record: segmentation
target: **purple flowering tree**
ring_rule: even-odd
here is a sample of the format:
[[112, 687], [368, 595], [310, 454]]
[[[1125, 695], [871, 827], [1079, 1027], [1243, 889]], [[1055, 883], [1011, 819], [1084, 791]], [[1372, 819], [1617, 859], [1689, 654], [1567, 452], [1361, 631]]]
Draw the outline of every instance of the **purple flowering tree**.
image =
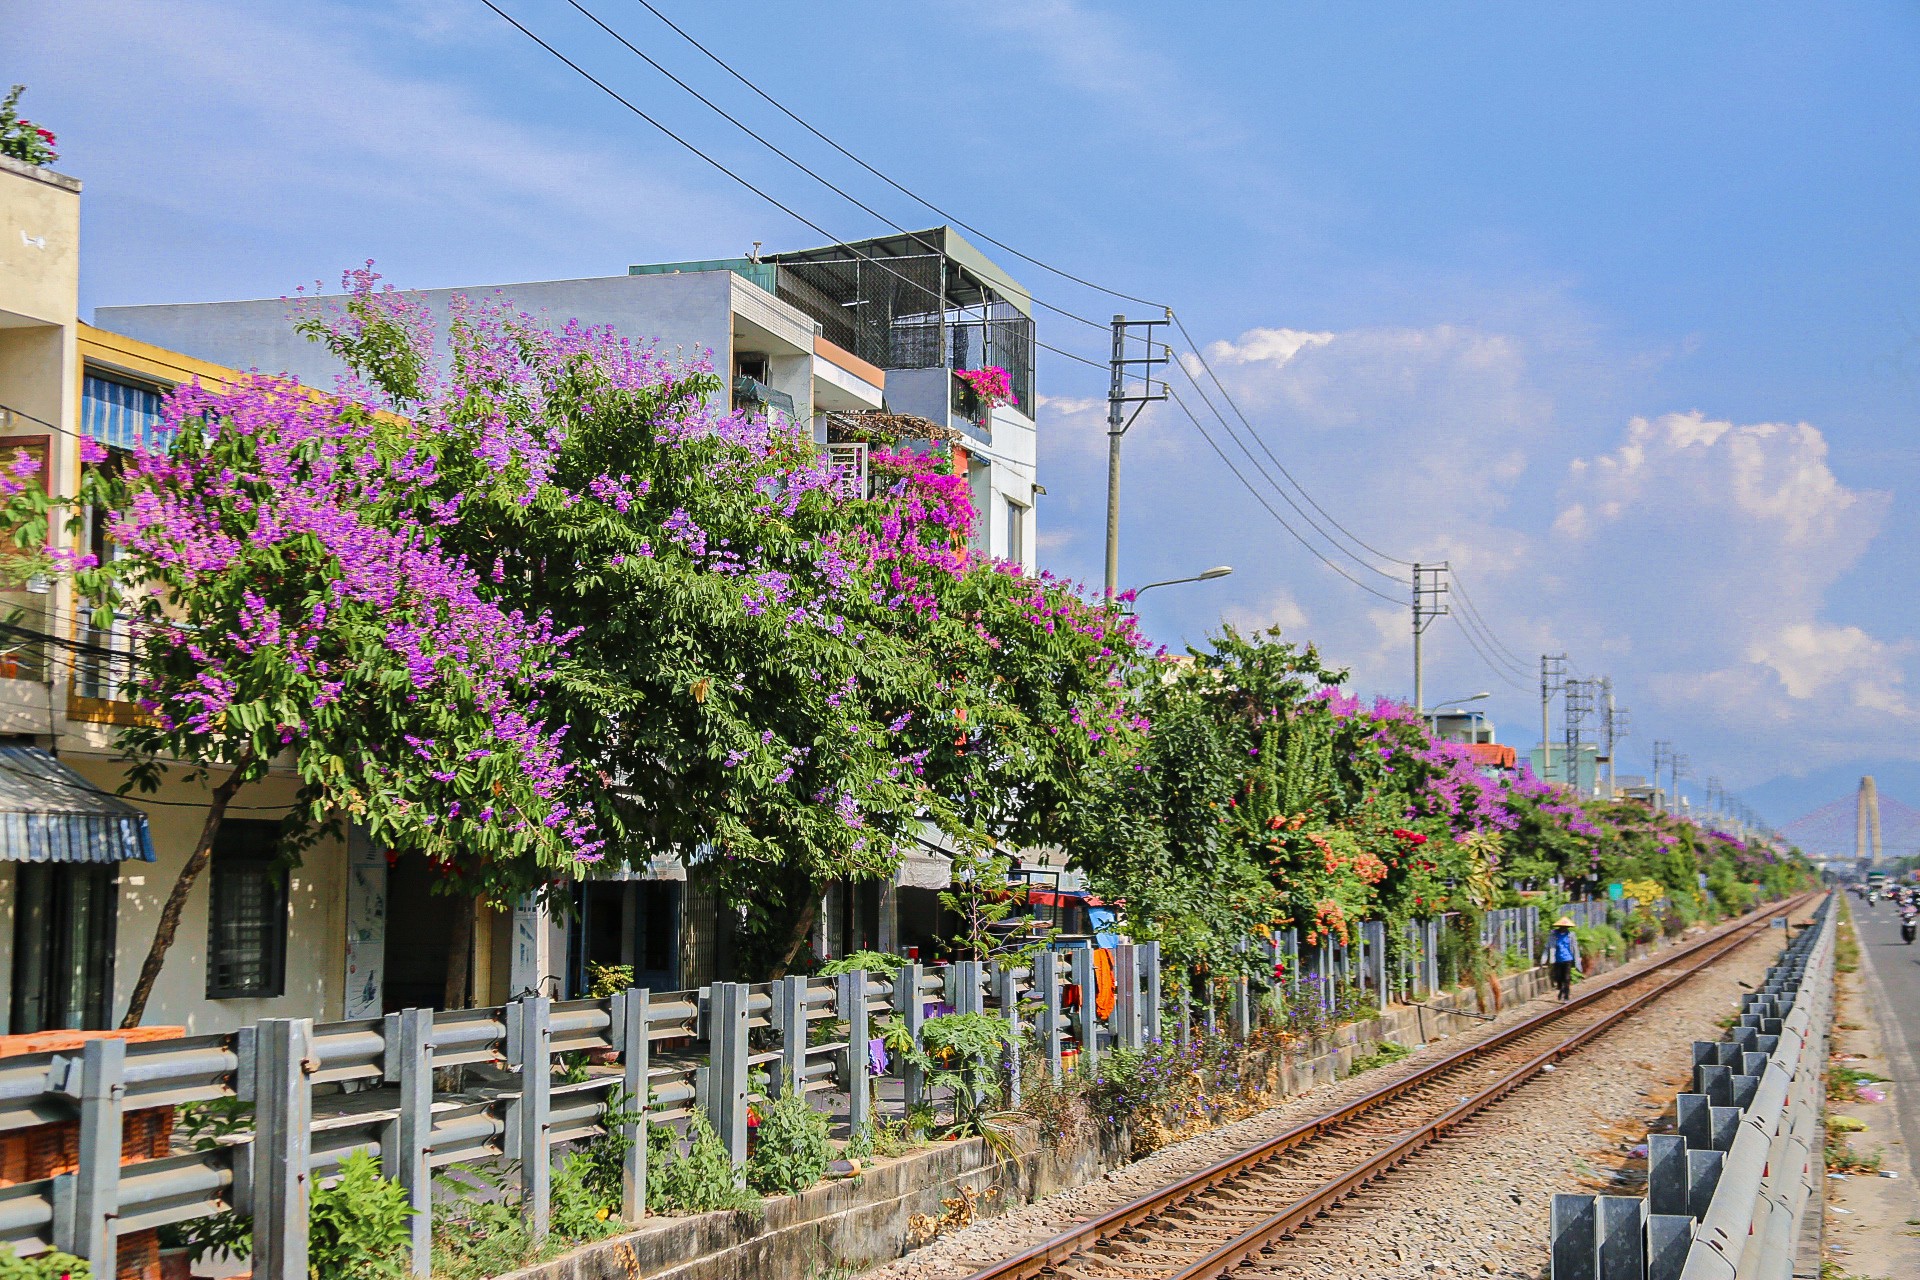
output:
[[568, 631], [551, 703], [567, 760], [603, 785], [586, 793], [611, 855], [637, 864], [664, 853], [699, 863], [746, 918], [742, 968], [776, 974], [799, 962], [826, 884], [885, 876], [929, 829], [961, 844], [1028, 843], [1058, 828], [1085, 792], [1089, 763], [1128, 750], [1143, 728], [1125, 687], [1140, 648], [1129, 621], [1052, 579], [1034, 580], [966, 549], [974, 517], [968, 486], [939, 451], [877, 446], [870, 494], [851, 494], [818, 456], [805, 426], [720, 408], [725, 388], [706, 362], [675, 360], [604, 329], [544, 325], [503, 305], [458, 303], [442, 317], [358, 271], [339, 305], [314, 308], [302, 325], [353, 369], [346, 393], [404, 419], [435, 480], [416, 494], [416, 516], [475, 568], [492, 598]]
[[87, 441], [83, 483], [72, 497], [47, 497], [36, 485], [6, 485], [16, 542], [38, 545], [50, 520], [65, 520], [76, 538], [90, 509], [104, 521], [111, 559], [67, 555], [61, 562], [96, 627], [123, 622], [134, 641], [125, 690], [141, 714], [116, 737], [130, 764], [128, 785], [150, 790], [174, 770], [211, 783], [209, 810], [198, 840], [169, 892], [122, 1025], [139, 1025], [193, 886], [208, 864], [223, 817], [236, 794], [278, 765], [297, 775], [300, 792], [283, 830], [288, 851], [343, 818], [364, 827], [377, 843], [431, 857], [463, 891], [501, 901], [598, 856], [600, 842], [545, 701], [564, 642], [545, 618], [503, 607], [420, 509], [437, 482], [433, 457], [412, 444], [405, 424], [272, 378], [253, 378], [225, 391], [183, 386], [167, 399], [163, 450], [114, 455]]

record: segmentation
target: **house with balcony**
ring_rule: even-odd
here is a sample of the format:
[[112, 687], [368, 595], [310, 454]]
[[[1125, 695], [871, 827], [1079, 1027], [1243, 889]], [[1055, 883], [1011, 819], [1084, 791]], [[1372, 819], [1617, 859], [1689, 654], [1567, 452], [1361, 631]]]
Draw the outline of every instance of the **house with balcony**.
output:
[[[865, 486], [868, 443], [881, 438], [911, 448], [942, 444], [970, 483], [977, 513], [975, 550], [1034, 570], [1037, 442], [1033, 413], [1035, 336], [1031, 297], [1008, 274], [948, 227], [897, 236], [737, 258], [630, 265], [625, 275], [422, 290], [414, 295], [442, 316], [455, 298], [504, 300], [549, 322], [599, 324], [690, 359], [710, 359], [723, 378], [720, 405], [803, 423], [851, 484]], [[579, 888], [571, 916], [557, 920], [534, 903], [515, 913], [502, 943], [511, 990], [543, 989], [562, 996], [584, 989], [590, 964], [631, 964], [642, 984], [663, 990], [696, 985], [729, 974], [726, 925], [684, 862], [670, 859], [631, 869], [611, 869]], [[345, 370], [328, 351], [294, 331], [291, 302], [275, 299], [98, 308], [95, 319], [105, 329], [222, 366], [285, 373], [313, 387], [329, 388]], [[822, 919], [840, 922], [839, 934], [818, 944], [829, 950], [890, 944], [896, 937], [898, 890], [944, 885], [945, 859], [931, 853], [904, 868], [895, 885], [835, 886]], [[1006, 371], [1011, 403], [987, 404], [959, 373], [995, 367]]]

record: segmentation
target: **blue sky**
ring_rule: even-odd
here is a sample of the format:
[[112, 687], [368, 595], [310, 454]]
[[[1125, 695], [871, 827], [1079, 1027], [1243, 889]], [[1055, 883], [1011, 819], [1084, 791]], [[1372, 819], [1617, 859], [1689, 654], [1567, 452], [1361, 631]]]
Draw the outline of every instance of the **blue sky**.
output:
[[[1090, 1], [655, 4], [775, 95], [908, 185], [1031, 254], [1179, 310], [1267, 444], [1347, 528], [1394, 557], [1453, 561], [1500, 642], [1525, 664], [1564, 649], [1584, 674], [1610, 674], [1634, 721], [1621, 769], [1643, 773], [1654, 738], [1667, 738], [1778, 821], [1848, 792], [1870, 770], [1886, 793], [1920, 803], [1920, 618], [1910, 584], [1920, 519], [1920, 11], [1903, 4], [1095, 4]], [[274, 295], [371, 257], [397, 283], [438, 286], [618, 273], [629, 263], [808, 245], [820, 239], [661, 138], [471, 0], [233, 5], [177, 0], [130, 6], [78, 0], [17, 13], [3, 78], [29, 83], [28, 112], [61, 133], [63, 169], [86, 180], [84, 306]], [[1128, 441], [1122, 578], [1135, 583], [1231, 562], [1233, 578], [1149, 594], [1142, 617], [1162, 640], [1197, 639], [1220, 620], [1278, 622], [1352, 668], [1360, 691], [1410, 692], [1405, 609], [1358, 591], [1293, 543], [1176, 413], [1147, 414]], [[841, 237], [883, 229], [715, 119], [556, 0], [497, 0], [650, 111]], [[1050, 356], [1042, 364], [1042, 553], [1050, 568], [1097, 579], [1104, 503], [1103, 375]], [[901, 223], [933, 221], [776, 119], [631, 0], [590, 0], [605, 21]], [[1487, 690], [1504, 737], [1531, 746], [1539, 715], [1526, 679], [1505, 683], [1445, 619], [1429, 633], [1431, 699]], [[1099, 319], [1125, 306], [1007, 262], [1042, 297]], [[1103, 335], [1048, 318], [1042, 339], [1099, 358]], [[1406, 588], [1348, 565], [1397, 601]]]

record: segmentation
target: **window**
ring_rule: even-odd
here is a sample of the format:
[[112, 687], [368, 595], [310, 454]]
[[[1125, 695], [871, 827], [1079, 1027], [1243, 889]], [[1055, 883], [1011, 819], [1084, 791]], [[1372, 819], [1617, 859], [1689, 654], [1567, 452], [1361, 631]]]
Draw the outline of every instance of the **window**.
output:
[[126, 450], [138, 448], [151, 451], [165, 450], [159, 432], [165, 392], [88, 370], [83, 381], [81, 427], [86, 436], [107, 447]]
[[278, 997], [283, 994], [289, 910], [287, 864], [278, 857], [279, 822], [226, 819], [216, 838], [211, 867], [207, 996], [211, 999]]
[[15, 1034], [64, 1029], [104, 1029], [110, 1027], [118, 891], [117, 868], [110, 865], [64, 865], [21, 862], [16, 871], [11, 1029]]
[[1026, 519], [1030, 508], [1026, 506], [1010, 498], [1006, 500], [1007, 520], [1007, 550], [1005, 559], [1024, 566], [1026, 562]]

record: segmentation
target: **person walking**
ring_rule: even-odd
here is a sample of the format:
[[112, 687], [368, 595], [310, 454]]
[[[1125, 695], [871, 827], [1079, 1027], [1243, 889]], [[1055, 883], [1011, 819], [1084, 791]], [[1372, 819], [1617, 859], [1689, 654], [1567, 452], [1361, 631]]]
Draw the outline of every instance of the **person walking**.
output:
[[1557, 990], [1560, 1001], [1565, 1004], [1570, 998], [1573, 972], [1579, 964], [1579, 947], [1574, 931], [1574, 920], [1563, 915], [1554, 925], [1548, 941], [1546, 958], [1550, 964], [1552, 980]]

